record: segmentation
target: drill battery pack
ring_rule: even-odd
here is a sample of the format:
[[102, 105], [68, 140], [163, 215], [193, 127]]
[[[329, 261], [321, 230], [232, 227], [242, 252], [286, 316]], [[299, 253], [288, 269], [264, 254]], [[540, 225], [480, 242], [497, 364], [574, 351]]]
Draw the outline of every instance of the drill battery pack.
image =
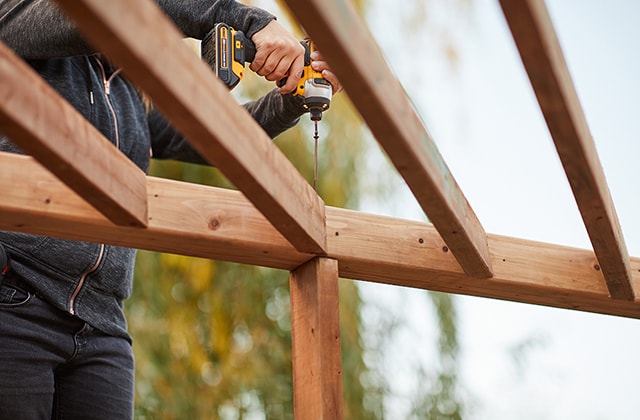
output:
[[242, 31], [236, 31], [230, 26], [224, 23], [217, 23], [201, 42], [201, 54], [202, 58], [211, 68], [218, 77], [226, 84], [229, 89], [233, 89], [240, 81], [244, 74], [244, 70], [245, 62], [252, 62], [255, 56], [255, 45], [246, 37]]

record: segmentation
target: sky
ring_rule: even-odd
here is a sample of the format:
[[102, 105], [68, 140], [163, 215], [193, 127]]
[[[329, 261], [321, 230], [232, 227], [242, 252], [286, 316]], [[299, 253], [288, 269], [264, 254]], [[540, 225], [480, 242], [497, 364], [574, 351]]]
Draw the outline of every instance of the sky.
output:
[[[497, 0], [471, 0], [471, 9], [458, 9], [452, 0], [418, 0], [399, 2], [371, 0], [365, 18], [382, 51], [416, 107], [450, 169], [486, 231], [491, 233], [586, 249], [591, 246], [573, 196]], [[459, 360], [461, 395], [466, 407], [465, 420], [601, 420], [630, 420], [640, 418], [637, 391], [640, 387], [640, 320], [631, 319], [473, 297], [456, 296], [460, 348]], [[619, 217], [629, 254], [640, 258], [640, 228], [637, 160], [640, 155], [640, 47], [640, 0], [546, 0], [547, 5], [593, 137]], [[371, 283], [358, 282], [367, 306], [362, 318], [375, 324], [381, 314], [407, 322], [392, 335], [384, 349], [383, 370], [393, 393], [385, 405], [388, 419], [405, 419], [417, 384], [417, 368], [433, 371], [438, 362], [436, 347], [438, 333], [432, 305], [424, 291]], [[399, 177], [392, 177], [390, 183], [395, 196], [363, 201], [359, 210], [424, 221], [424, 213]], [[384, 158], [374, 146], [365, 177], [375, 183], [387, 174], [374, 175]], [[407, 17], [420, 15], [411, 7], [424, 3], [427, 26]], [[448, 42], [458, 57], [453, 64], [441, 47]], [[255, 3], [278, 13], [272, 1], [264, 0]]]
[[[586, 249], [592, 248], [570, 189], [497, 0], [476, 0], [467, 18], [455, 17], [455, 11], [435, 5], [429, 10], [430, 28], [408, 33], [401, 16], [412, 2], [373, 1], [366, 19], [386, 56], [420, 113], [450, 169], [487, 232]], [[461, 350], [459, 362], [463, 396], [468, 408], [466, 419], [640, 419], [638, 393], [640, 386], [640, 320], [630, 319], [479, 298], [457, 296]], [[636, 0], [547, 0], [547, 5], [600, 156], [630, 255], [640, 256], [640, 232], [637, 161], [640, 154], [640, 47], [640, 3]], [[387, 353], [387, 369], [395, 397], [388, 402], [390, 418], [404, 418], [415, 379], [415, 365], [433, 366], [437, 333], [432, 310], [423, 292], [378, 284], [362, 284], [363, 296], [382, 310], [415, 321], [397, 334]], [[364, 209], [414, 219], [425, 217], [410, 193], [400, 187], [395, 207], [380, 208], [380, 203], [368, 203]], [[455, 66], [443, 58], [440, 33], [446, 32], [459, 53]]]

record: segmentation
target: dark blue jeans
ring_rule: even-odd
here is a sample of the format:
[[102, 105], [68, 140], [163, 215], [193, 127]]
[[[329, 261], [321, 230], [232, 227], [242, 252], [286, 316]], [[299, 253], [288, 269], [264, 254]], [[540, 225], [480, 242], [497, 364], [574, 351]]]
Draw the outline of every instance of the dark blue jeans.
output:
[[77, 318], [58, 310], [28, 291], [5, 283], [0, 289], [0, 419], [129, 419], [133, 418], [134, 366], [131, 344], [125, 339], [106, 335]]

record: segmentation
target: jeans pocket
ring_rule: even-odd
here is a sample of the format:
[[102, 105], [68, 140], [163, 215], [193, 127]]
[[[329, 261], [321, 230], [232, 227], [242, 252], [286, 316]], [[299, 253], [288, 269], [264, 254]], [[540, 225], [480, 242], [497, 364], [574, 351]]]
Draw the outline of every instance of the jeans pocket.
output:
[[7, 307], [12, 307], [19, 306], [25, 304], [30, 300], [33, 295], [30, 293], [18, 287], [4, 283], [0, 288], [0, 308]]

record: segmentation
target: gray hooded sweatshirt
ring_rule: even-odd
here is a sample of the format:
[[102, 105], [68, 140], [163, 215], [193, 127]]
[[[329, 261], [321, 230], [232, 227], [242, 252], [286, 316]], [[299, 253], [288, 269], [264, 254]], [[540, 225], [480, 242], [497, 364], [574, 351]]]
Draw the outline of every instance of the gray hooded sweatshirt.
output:
[[[86, 44], [70, 22], [56, 7], [55, 2], [46, 0], [0, 0], [0, 39], [22, 57], [55, 89], [106, 137], [143, 170], [148, 171], [151, 148], [154, 159], [171, 159], [204, 164], [204, 160], [155, 108], [147, 112], [137, 89], [117, 72], [101, 54]], [[4, 245], [11, 259], [11, 269], [7, 276], [29, 287], [54, 306], [79, 318], [105, 333], [130, 339], [123, 311], [123, 302], [131, 294], [135, 249], [11, 232], [0, 231], [0, 243]], [[186, 36], [201, 40], [216, 22], [224, 22], [250, 37], [275, 18], [265, 11], [228, 0], [157, 0], [158, 4]], [[304, 112], [300, 98], [281, 94], [275, 89], [265, 96], [244, 106], [272, 138], [296, 124]], [[0, 151], [22, 152], [0, 133]]]

